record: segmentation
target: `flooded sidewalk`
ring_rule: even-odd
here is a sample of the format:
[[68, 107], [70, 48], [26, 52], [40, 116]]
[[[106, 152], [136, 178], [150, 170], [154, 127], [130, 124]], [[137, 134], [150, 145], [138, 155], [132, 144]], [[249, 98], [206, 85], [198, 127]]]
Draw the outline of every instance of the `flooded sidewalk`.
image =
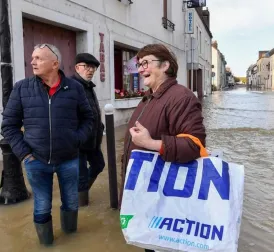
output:
[[[114, 252], [143, 251], [142, 249], [127, 245], [126, 244], [121, 231], [119, 217], [119, 211], [110, 208], [108, 177], [107, 162], [106, 137], [104, 136], [102, 147], [106, 162], [106, 166], [104, 170], [99, 176], [90, 191], [90, 203], [88, 207], [80, 207], [78, 221], [78, 232], [71, 235], [64, 234], [61, 230], [59, 213], [60, 201], [60, 197], [57, 177], [54, 178], [52, 216], [53, 214], [53, 226], [55, 239], [53, 247], [43, 248], [39, 243], [33, 223], [33, 197], [26, 201], [15, 205], [0, 205], [0, 252], [41, 252], [45, 251], [50, 252], [84, 252], [95, 251]], [[116, 146], [116, 150], [118, 189], [120, 185], [120, 162], [123, 145], [123, 138], [126, 127], [122, 126], [115, 129]], [[30, 187], [25, 175], [25, 181], [30, 191]]]
[[[274, 246], [274, 152], [273, 148], [274, 134], [274, 92], [264, 92], [260, 93], [249, 92], [242, 88], [224, 92], [217, 92], [203, 100], [203, 107], [204, 121], [207, 131], [207, 146], [208, 150], [217, 149], [223, 150], [225, 160], [245, 165], [245, 183], [243, 216], [239, 242], [238, 252], [274, 252]], [[63, 234], [60, 227], [59, 212], [60, 202], [59, 189], [56, 177], [55, 178], [53, 198], [53, 220], [55, 240], [53, 247], [44, 248], [39, 245], [32, 219], [33, 198], [16, 205], [0, 206], [0, 252], [45, 252], [90, 252], [94, 251], [113, 252], [139, 252], [144, 250], [126, 244], [121, 231], [119, 220], [119, 211], [110, 208], [107, 165], [105, 169], [98, 177], [90, 192], [90, 205], [79, 209], [78, 232], [72, 235]], [[115, 128], [118, 189], [120, 184], [120, 160], [123, 148], [123, 138], [126, 126]], [[107, 162], [106, 140], [104, 136], [103, 145], [103, 151]], [[28, 183], [25, 179], [28, 188]]]

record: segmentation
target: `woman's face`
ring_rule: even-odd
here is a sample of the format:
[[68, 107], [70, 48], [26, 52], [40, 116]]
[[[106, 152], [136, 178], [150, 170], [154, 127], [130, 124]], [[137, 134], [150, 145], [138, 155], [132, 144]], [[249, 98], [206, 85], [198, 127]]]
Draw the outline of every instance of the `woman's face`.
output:
[[144, 85], [150, 88], [154, 91], [162, 84], [164, 80], [168, 77], [165, 72], [169, 67], [169, 62], [165, 61], [161, 61], [158, 59], [153, 55], [148, 55], [141, 58], [140, 58], [138, 64], [137, 62], [138, 71], [140, 75], [144, 80]]

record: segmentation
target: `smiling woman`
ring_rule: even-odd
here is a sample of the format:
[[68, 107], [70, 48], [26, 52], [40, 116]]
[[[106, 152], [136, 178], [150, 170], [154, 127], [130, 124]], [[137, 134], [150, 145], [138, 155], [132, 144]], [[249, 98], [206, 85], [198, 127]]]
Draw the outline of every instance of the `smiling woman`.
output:
[[[201, 111], [201, 105], [199, 101], [191, 91], [182, 85], [178, 84], [176, 79], [178, 68], [176, 57], [168, 48], [160, 44], [150, 44], [141, 49], [137, 54], [137, 65], [139, 74], [143, 79], [143, 83], [148, 89], [132, 116], [128, 124], [128, 128], [126, 132], [124, 146], [124, 153], [122, 163], [122, 183], [121, 193], [123, 189], [127, 165], [130, 158], [131, 151], [134, 149], [155, 151], [159, 152], [162, 157], [165, 161], [185, 163], [200, 157], [200, 148], [189, 138], [176, 136], [181, 133], [193, 136], [200, 140], [203, 145], [205, 145], [205, 128], [203, 124], [203, 119]], [[120, 195], [120, 203], [122, 199], [122, 195]]]

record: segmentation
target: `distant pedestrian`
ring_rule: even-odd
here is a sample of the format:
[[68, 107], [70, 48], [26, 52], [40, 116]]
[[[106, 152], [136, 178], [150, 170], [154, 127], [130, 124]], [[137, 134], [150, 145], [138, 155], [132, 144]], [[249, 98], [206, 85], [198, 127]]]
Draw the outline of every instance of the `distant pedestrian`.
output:
[[[92, 134], [85, 143], [80, 146], [80, 152], [79, 159], [80, 157], [79, 176], [79, 185], [78, 189], [79, 193], [79, 206], [87, 205], [89, 197], [88, 194], [89, 190], [95, 181], [97, 177], [103, 170], [105, 165], [104, 157], [101, 148], [104, 126], [101, 119], [101, 114], [98, 100], [94, 88], [97, 86], [91, 81], [96, 71], [100, 64], [98, 60], [92, 55], [88, 53], [81, 53], [76, 56], [75, 63], [75, 73], [72, 78], [77, 81], [83, 86], [86, 93], [87, 98], [91, 107], [93, 114], [95, 120], [93, 129]], [[90, 165], [87, 168], [87, 162]]]
[[[80, 145], [85, 142], [92, 133], [93, 123], [93, 115], [84, 91], [83, 87], [73, 80], [66, 77], [60, 69], [61, 61], [61, 55], [58, 49], [54, 45], [46, 44], [40, 44], [34, 47], [31, 64], [33, 68], [34, 77], [23, 79], [15, 84], [3, 114], [2, 131], [3, 135], [8, 141], [17, 157], [24, 162], [26, 173], [34, 195], [34, 210], [33, 217], [37, 233], [41, 244], [47, 245], [52, 244], [54, 238], [53, 233], [51, 209], [52, 207], [52, 198], [53, 176], [56, 171], [59, 183], [62, 204], [60, 209], [61, 225], [64, 232], [68, 233], [77, 231], [78, 205], [78, 184], [79, 162], [78, 154]], [[24, 126], [24, 132], [20, 131], [22, 126]]]

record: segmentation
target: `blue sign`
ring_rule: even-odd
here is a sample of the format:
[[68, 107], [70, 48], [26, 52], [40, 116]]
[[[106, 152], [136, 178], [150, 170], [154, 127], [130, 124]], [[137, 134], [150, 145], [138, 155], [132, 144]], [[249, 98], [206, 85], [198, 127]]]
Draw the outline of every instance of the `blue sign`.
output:
[[193, 34], [194, 32], [194, 11], [192, 10], [188, 10], [187, 13], [187, 22], [186, 33], [189, 34]]

